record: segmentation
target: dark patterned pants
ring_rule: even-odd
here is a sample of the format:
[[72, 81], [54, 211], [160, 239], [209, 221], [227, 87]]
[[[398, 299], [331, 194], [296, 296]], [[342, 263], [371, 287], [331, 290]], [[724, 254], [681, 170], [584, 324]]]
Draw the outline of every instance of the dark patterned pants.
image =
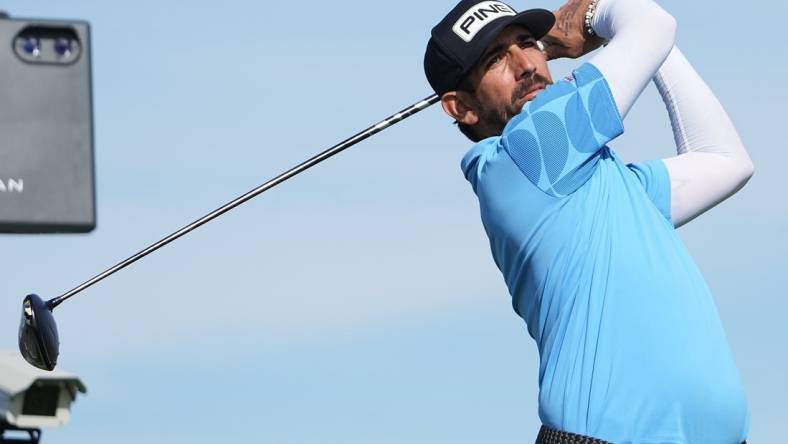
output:
[[[542, 425], [536, 440], [536, 444], [613, 444], [599, 439], [581, 435], [555, 430]], [[742, 444], [747, 444], [745, 440]]]

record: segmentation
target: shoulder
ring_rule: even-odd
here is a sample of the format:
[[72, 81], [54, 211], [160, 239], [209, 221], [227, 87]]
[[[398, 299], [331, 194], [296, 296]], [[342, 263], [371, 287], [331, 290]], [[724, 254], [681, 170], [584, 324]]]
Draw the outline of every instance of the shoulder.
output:
[[564, 196], [572, 193], [592, 175], [601, 152], [606, 143], [623, 133], [623, 125], [617, 114], [611, 93], [601, 72], [591, 64], [582, 65], [569, 76], [549, 86], [531, 102], [527, 103], [521, 112], [509, 121], [504, 129], [500, 144], [526, 177], [536, 186], [547, 193], [556, 196]]
[[485, 163], [496, 156], [499, 150], [501, 138], [500, 136], [495, 136], [483, 140], [477, 143], [470, 148], [463, 157], [461, 161], [461, 168], [466, 178], [475, 186], [475, 179]]

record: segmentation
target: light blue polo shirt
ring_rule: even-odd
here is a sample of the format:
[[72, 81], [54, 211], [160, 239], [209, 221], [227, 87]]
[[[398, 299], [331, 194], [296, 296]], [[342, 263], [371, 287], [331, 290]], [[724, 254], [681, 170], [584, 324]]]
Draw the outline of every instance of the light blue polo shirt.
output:
[[[622, 122], [605, 79], [593, 65], [586, 63], [566, 79], [548, 87], [508, 123], [501, 136], [480, 141], [462, 158], [462, 169], [479, 199], [482, 221], [490, 241], [492, 255], [509, 288], [515, 310], [524, 320], [540, 351], [539, 414], [544, 425], [617, 443], [658, 444], [739, 444], [749, 432], [749, 414], [743, 390], [712, 296], [698, 269], [676, 233], [670, 219], [670, 181], [662, 160], [626, 165], [605, 145], [623, 132]], [[514, 373], [512, 382], [522, 383]]]

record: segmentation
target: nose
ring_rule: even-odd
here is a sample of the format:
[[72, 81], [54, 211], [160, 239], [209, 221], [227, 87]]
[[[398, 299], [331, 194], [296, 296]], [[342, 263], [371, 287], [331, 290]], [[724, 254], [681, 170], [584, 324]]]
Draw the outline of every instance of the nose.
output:
[[511, 61], [516, 80], [520, 80], [523, 78], [528, 78], [532, 77], [536, 70], [536, 66], [533, 62], [531, 57], [526, 50], [517, 45], [513, 45], [510, 47], [511, 57]]

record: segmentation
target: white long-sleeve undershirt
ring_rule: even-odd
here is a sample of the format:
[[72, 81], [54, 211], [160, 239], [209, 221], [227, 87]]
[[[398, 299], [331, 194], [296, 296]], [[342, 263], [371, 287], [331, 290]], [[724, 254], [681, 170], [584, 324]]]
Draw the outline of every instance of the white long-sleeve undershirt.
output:
[[753, 165], [733, 125], [718, 100], [674, 44], [676, 24], [671, 16], [651, 0], [600, 0], [592, 24], [593, 29], [601, 36], [610, 40], [609, 44], [589, 61], [602, 72], [608, 83], [622, 118], [626, 116], [631, 107], [653, 77], [667, 108], [672, 126], [678, 155], [663, 160], [670, 176], [671, 190], [671, 217], [676, 228], [688, 222], [738, 191], [753, 174]]
[[597, 5], [597, 11], [592, 21], [592, 27], [598, 35], [609, 40], [608, 44], [591, 59], [590, 63], [597, 67], [607, 80], [622, 119], [625, 118], [633, 104], [651, 80], [670, 52], [675, 42], [676, 23], [673, 17], [651, 0], [600, 0]]
[[671, 212], [674, 226], [681, 226], [729, 197], [743, 187], [754, 171], [753, 164], [729, 117], [713, 93], [683, 55], [678, 48], [674, 48], [656, 75], [654, 81], [668, 111], [676, 144], [677, 156], [664, 159], [671, 181]]

